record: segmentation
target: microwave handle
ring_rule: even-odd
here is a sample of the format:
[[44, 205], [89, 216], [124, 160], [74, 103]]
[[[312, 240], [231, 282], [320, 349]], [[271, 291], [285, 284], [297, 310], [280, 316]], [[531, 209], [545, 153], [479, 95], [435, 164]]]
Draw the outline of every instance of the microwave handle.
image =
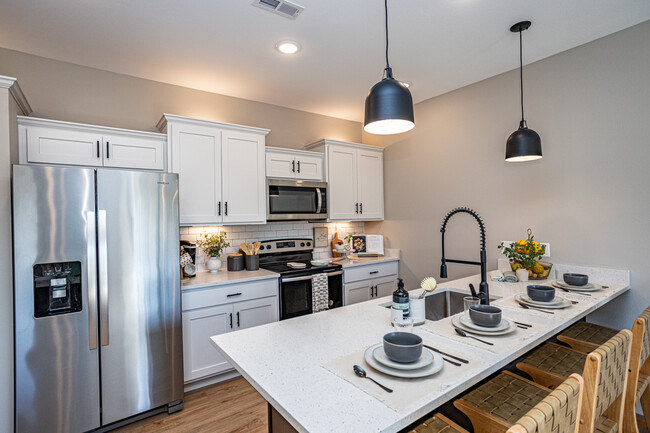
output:
[[317, 187], [316, 189], [317, 197], [317, 208], [316, 213], [319, 214], [321, 213], [322, 205], [322, 196], [321, 189]]

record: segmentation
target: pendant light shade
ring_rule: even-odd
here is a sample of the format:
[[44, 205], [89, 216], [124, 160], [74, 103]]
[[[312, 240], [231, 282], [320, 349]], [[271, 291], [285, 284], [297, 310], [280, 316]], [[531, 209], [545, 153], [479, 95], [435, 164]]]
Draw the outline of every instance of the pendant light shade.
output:
[[411, 130], [415, 127], [412, 96], [409, 90], [404, 84], [393, 78], [392, 72], [388, 60], [388, 17], [387, 0], [385, 0], [386, 60], [385, 77], [372, 87], [365, 101], [365, 111], [364, 130], [369, 133], [385, 135], [401, 133]]
[[522, 32], [530, 27], [531, 21], [523, 21], [514, 25], [509, 29], [513, 32], [518, 32], [520, 37], [520, 75], [521, 97], [521, 107], [522, 117], [520, 122], [519, 129], [512, 133], [507, 139], [505, 160], [511, 162], [519, 162], [535, 160], [542, 158], [542, 152], [541, 139], [538, 133], [533, 130], [528, 128], [524, 116], [524, 105], [523, 98], [524, 94], [523, 85], [523, 55]]

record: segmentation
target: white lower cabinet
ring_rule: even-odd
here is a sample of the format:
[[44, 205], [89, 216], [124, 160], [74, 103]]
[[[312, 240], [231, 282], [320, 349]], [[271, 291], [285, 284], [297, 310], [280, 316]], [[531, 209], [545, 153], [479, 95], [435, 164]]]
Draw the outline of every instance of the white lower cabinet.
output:
[[345, 305], [349, 305], [360, 302], [391, 295], [397, 289], [398, 267], [398, 263], [395, 261], [367, 265], [344, 268], [344, 277]]
[[278, 285], [277, 279], [271, 279], [251, 282], [229, 284], [183, 291], [183, 310], [182, 315], [183, 331], [184, 383], [191, 382], [224, 372], [233, 368], [211, 343], [209, 337], [274, 322], [279, 320]]

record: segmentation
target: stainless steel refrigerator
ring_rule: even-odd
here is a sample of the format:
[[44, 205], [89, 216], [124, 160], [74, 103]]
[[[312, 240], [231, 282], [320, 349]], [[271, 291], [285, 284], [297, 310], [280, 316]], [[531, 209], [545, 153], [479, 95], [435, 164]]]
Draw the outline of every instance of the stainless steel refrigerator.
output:
[[176, 174], [98, 169], [14, 165], [13, 171], [14, 272], [15, 288], [15, 422], [17, 432], [85, 432], [157, 408], [173, 411], [182, 409], [183, 385], [178, 216], [178, 178]]

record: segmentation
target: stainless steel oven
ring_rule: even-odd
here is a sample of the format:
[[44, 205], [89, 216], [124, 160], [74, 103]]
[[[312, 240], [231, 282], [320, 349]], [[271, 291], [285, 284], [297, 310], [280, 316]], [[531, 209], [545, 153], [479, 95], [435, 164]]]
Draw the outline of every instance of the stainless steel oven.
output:
[[267, 179], [267, 220], [314, 220], [327, 219], [327, 183], [323, 182], [315, 182], [288, 180]]
[[[280, 280], [280, 320], [283, 320], [312, 313], [312, 276], [315, 272], [308, 272], [308, 275], [300, 275], [296, 276], [292, 275], [282, 276]], [[328, 275], [329, 309], [340, 307], [343, 305], [343, 286], [342, 277], [343, 271], [338, 269], [320, 271]]]

